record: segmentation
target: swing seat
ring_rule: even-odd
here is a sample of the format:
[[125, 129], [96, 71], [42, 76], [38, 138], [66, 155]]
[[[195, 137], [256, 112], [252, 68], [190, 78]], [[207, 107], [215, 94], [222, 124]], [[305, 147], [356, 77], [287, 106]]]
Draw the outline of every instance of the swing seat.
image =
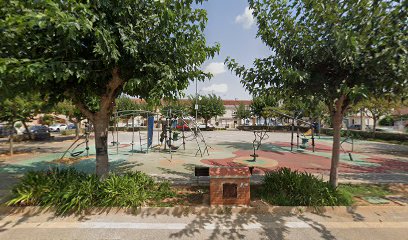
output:
[[71, 157], [77, 157], [83, 153], [85, 151], [80, 151], [76, 152], [70, 153]]
[[180, 147], [179, 146], [170, 145], [171, 150], [176, 150]]

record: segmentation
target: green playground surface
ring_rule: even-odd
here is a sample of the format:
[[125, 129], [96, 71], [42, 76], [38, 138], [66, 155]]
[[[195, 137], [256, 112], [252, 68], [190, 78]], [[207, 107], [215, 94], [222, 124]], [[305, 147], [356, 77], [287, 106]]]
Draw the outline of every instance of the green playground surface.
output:
[[[302, 171], [325, 175], [329, 172], [331, 161], [331, 150], [332, 138], [327, 136], [316, 137], [314, 153], [310, 141], [306, 149], [301, 148], [296, 146], [296, 140], [291, 152], [290, 133], [268, 132], [269, 138], [263, 142], [257, 152], [259, 156], [256, 161], [252, 161], [253, 147], [252, 141], [254, 137], [252, 132], [236, 131], [215, 131], [203, 133], [208, 147], [208, 154], [201, 149], [203, 153], [201, 157], [196, 141], [191, 140], [186, 142], [185, 151], [178, 141], [179, 146], [178, 150], [172, 152], [155, 149], [150, 149], [146, 154], [145, 149], [135, 144], [132, 152], [131, 139], [131, 133], [120, 132], [120, 144], [116, 146], [109, 145], [110, 170], [115, 172], [132, 171], [142, 171], [159, 178], [168, 179], [192, 179], [195, 166], [254, 166], [254, 174], [261, 175], [267, 171], [282, 167], [288, 167]], [[394, 181], [407, 182], [408, 162], [408, 146], [397, 145], [355, 140], [352, 153], [350, 143], [344, 143], [340, 158], [339, 173], [348, 174], [375, 174], [390, 175], [398, 173], [401, 178]], [[18, 154], [13, 157], [0, 156], [0, 174], [13, 174], [17, 175], [32, 170], [42, 170], [54, 167], [73, 167], [79, 170], [91, 173], [95, 171], [95, 152], [93, 143], [91, 139], [89, 153], [89, 157], [86, 157], [86, 151], [77, 158], [72, 158], [67, 161], [57, 161], [72, 141], [66, 141], [59, 143], [58, 148], [47, 151], [40, 151], [27, 154]], [[41, 144], [42, 147], [49, 147], [56, 143], [50, 142]]]

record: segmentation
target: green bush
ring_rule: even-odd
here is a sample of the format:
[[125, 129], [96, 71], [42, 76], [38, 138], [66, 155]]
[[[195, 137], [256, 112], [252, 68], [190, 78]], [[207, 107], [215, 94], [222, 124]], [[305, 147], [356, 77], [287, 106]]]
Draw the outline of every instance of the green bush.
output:
[[67, 136], [68, 135], [72, 135], [76, 133], [76, 130], [74, 129], [70, 129], [66, 130], [62, 130], [61, 132], [61, 135]]
[[6, 204], [11, 205], [36, 205], [55, 208], [57, 214], [76, 213], [81, 212], [92, 207], [138, 207], [144, 204], [151, 203], [155, 203], [165, 198], [174, 196], [174, 192], [171, 189], [168, 183], [156, 183], [152, 178], [145, 174], [140, 172], [128, 173], [121, 175], [111, 174], [103, 180], [99, 180], [95, 174], [87, 174], [77, 171], [73, 168], [65, 169], [56, 169], [45, 171], [32, 171], [25, 174], [17, 185], [13, 189], [13, 198]]
[[281, 168], [277, 170], [269, 172], [265, 175], [259, 194], [264, 200], [274, 205], [287, 206], [327, 206], [346, 205], [350, 205], [351, 201], [343, 196], [327, 182], [310, 174], [310, 173], [294, 171], [288, 168]]
[[394, 124], [394, 120], [392, 116], [386, 116], [379, 121], [379, 125], [384, 126], [393, 126]]
[[49, 114], [46, 114], [40, 118], [40, 123], [44, 125], [52, 125], [54, 122], [54, 116]]

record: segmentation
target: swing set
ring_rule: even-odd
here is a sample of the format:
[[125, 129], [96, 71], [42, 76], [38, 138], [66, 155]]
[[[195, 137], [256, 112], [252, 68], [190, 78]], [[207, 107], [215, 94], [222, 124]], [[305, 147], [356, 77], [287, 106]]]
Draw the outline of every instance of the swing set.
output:
[[[79, 156], [86, 152], [86, 156], [89, 157], [89, 137], [91, 129], [91, 127], [89, 123], [89, 121], [88, 120], [85, 124], [85, 131], [83, 135], [82, 135], [72, 143], [69, 147], [63, 154], [60, 159], [60, 160], [64, 158], [69, 151], [70, 156], [74, 158]], [[77, 150], [81, 145], [85, 145], [85, 148], [82, 150]], [[75, 146], [75, 147], [72, 146], [76, 145]]]
[[[208, 146], [202, 133], [196, 122], [192, 117], [188, 116], [182, 111], [169, 109], [166, 113], [165, 119], [162, 123], [162, 130], [160, 136], [160, 140], [161, 146], [164, 141], [164, 151], [168, 151], [171, 155], [172, 159], [172, 152], [177, 151], [182, 145], [184, 151], [185, 149], [186, 141], [195, 141], [197, 145], [196, 157], [199, 153], [201, 157], [206, 153], [209, 156]], [[181, 124], [181, 138], [180, 135], [180, 131], [176, 130]], [[182, 141], [177, 145], [175, 143], [180, 140]]]
[[[202, 157], [205, 152], [209, 155], [208, 149], [209, 147], [206, 143], [204, 137], [200, 131], [197, 124], [194, 119], [185, 116], [183, 112], [176, 112], [169, 109], [165, 116], [160, 116], [160, 114], [155, 112], [140, 110], [127, 110], [114, 112], [112, 118], [114, 125], [110, 127], [112, 130], [112, 146], [116, 147], [116, 152], [118, 155], [120, 146], [125, 147], [131, 145], [131, 152], [144, 153], [155, 150], [167, 152], [172, 155], [172, 153], [176, 151], [182, 146], [184, 151], [186, 148], [186, 142], [196, 140], [197, 146], [196, 157], [199, 153]], [[132, 119], [132, 125], [129, 127], [132, 131], [132, 135], [131, 142], [127, 143], [119, 142], [119, 120], [126, 117], [128, 125], [129, 119]], [[147, 131], [145, 135], [140, 127], [135, 125], [135, 117], [141, 118], [140, 117], [147, 119]], [[158, 125], [161, 124], [161, 131], [157, 131], [157, 141], [153, 143], [154, 129], [155, 121]], [[183, 124], [181, 129], [181, 133], [175, 129], [179, 121]], [[138, 131], [138, 143], [137, 143], [135, 131]], [[164, 121], [161, 117], [165, 117]], [[191, 127], [188, 125], [194, 125]]]
[[[126, 110], [122, 111], [118, 111], [114, 112], [112, 118], [113, 126], [110, 127], [112, 135], [112, 146], [116, 147], [116, 153], [119, 154], [119, 147], [125, 147], [131, 145], [131, 153], [148, 153], [153, 146], [153, 137], [154, 121], [158, 122], [159, 118], [159, 114], [150, 111], [140, 110]], [[131, 142], [119, 142], [119, 121], [124, 118], [126, 119], [126, 123], [125, 127], [131, 130], [132, 133], [131, 138]], [[136, 126], [135, 123], [135, 118], [143, 118], [147, 119], [147, 127], [146, 134], [142, 132], [140, 125]], [[130, 127], [129, 125], [129, 118], [132, 122]], [[138, 132], [138, 137], [136, 136], [135, 132]], [[138, 148], [135, 147], [138, 146]]]

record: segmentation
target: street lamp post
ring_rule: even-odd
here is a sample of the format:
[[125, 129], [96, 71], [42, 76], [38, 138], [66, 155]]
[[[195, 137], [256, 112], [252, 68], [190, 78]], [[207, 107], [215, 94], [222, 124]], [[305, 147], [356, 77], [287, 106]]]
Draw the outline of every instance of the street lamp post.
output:
[[196, 126], [196, 130], [197, 132], [197, 128], [198, 114], [198, 81], [196, 78], [196, 87], [195, 102], [195, 116]]

